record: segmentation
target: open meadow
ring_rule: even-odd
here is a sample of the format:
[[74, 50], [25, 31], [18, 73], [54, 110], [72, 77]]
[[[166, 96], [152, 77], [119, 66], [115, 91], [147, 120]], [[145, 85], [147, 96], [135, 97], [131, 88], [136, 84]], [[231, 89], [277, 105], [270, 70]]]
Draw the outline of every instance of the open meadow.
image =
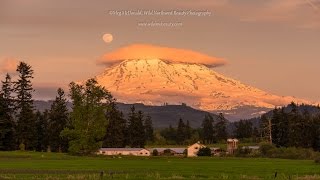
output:
[[54, 153], [24, 152], [0, 152], [0, 179], [81, 179], [179, 179], [274, 179], [276, 174], [276, 179], [320, 179], [320, 165], [315, 164], [312, 160], [292, 160], [274, 159], [252, 158], [233, 158], [206, 157], [202, 158], [166, 157], [106, 157], [102, 156], [96, 157], [85, 157], [71, 156], [66, 154]]

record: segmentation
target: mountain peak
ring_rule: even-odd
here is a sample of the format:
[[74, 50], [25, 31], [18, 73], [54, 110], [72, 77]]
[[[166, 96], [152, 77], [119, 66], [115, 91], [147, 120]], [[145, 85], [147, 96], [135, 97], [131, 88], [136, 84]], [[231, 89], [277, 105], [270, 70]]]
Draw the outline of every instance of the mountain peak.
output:
[[141, 103], [149, 105], [161, 105], [166, 103], [171, 104], [180, 104], [185, 103], [192, 107], [199, 109], [208, 111], [229, 110], [245, 106], [249, 106], [269, 108], [286, 105], [293, 101], [299, 103], [310, 103], [307, 101], [288, 96], [284, 97], [273, 95], [269, 93], [253, 87], [244, 84], [239, 81], [226, 77], [201, 64], [190, 63], [172, 62], [156, 58], [149, 59], [134, 59], [126, 60], [114, 66], [107, 68], [103, 74], [96, 77], [99, 84], [105, 86], [120, 102], [131, 103]]

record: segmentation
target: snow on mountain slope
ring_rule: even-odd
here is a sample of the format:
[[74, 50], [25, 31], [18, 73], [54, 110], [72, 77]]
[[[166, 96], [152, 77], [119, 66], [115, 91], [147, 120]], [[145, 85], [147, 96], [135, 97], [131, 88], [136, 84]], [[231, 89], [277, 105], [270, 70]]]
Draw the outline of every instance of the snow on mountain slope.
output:
[[148, 105], [177, 104], [185, 103], [192, 107], [207, 111], [230, 110], [240, 107], [248, 106], [270, 108], [278, 106], [286, 105], [293, 101], [299, 103], [310, 103], [308, 101], [287, 96], [278, 96], [244, 84], [238, 81], [224, 76], [216, 72], [204, 65], [197, 64], [177, 63], [154, 58], [155, 59], [143, 59], [127, 60], [106, 69], [104, 73], [96, 77], [99, 84], [105, 86], [120, 102], [131, 103], [142, 103]]

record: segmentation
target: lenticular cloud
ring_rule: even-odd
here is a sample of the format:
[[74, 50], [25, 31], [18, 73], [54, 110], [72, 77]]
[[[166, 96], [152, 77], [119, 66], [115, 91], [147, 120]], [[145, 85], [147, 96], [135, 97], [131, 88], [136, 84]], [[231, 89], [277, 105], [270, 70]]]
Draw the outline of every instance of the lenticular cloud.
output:
[[210, 56], [202, 53], [184, 49], [172, 48], [152, 45], [144, 44], [135, 44], [127, 46], [115, 50], [115, 51], [106, 54], [97, 62], [100, 64], [109, 65], [116, 64], [125, 60], [136, 59], [160, 59], [175, 63], [203, 64], [209, 67], [214, 67], [223, 65], [227, 62], [224, 59]]

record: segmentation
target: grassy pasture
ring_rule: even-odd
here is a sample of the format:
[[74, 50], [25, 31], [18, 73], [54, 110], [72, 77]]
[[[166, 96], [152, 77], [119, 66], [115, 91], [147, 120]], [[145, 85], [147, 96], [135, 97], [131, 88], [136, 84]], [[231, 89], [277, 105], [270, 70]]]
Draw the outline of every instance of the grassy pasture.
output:
[[275, 159], [253, 158], [221, 158], [217, 157], [195, 158], [169, 157], [107, 157], [103, 156], [95, 157], [83, 157], [71, 156], [66, 154], [56, 153], [22, 152], [0, 152], [0, 179], [49, 179], [47, 180], [64, 179], [115, 179], [273, 179], [277, 171], [277, 179], [320, 179], [320, 166], [309, 160], [293, 160]]

